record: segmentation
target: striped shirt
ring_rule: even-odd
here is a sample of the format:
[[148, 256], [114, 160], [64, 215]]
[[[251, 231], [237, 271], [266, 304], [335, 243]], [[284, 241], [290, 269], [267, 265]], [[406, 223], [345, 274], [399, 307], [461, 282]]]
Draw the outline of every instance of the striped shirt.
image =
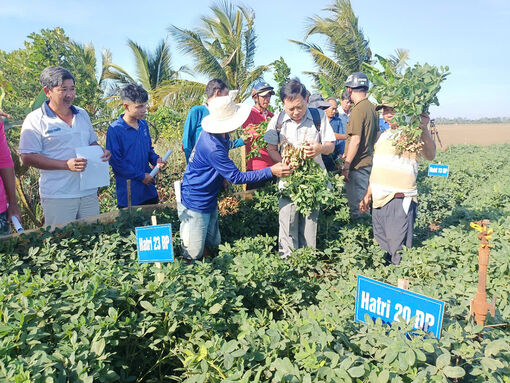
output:
[[370, 178], [370, 184], [372, 192], [373, 204], [373, 208], [379, 208], [385, 205], [394, 198], [396, 193], [403, 193], [405, 197], [410, 197], [417, 203], [417, 193], [416, 180], [418, 169], [416, 154], [412, 153], [405, 153], [397, 156], [395, 147], [393, 144], [393, 138], [399, 134], [399, 130], [389, 129], [382, 133], [374, 147], [373, 163]]

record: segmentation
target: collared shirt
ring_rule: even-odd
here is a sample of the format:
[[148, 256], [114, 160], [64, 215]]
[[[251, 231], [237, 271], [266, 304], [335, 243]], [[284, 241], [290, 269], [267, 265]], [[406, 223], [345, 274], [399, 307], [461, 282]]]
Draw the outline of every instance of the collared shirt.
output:
[[[274, 114], [268, 111], [263, 112], [254, 106], [251, 111], [249, 117], [243, 125], [243, 127], [248, 134], [252, 135], [254, 134], [254, 130], [253, 126], [259, 125], [261, 122], [270, 120], [274, 115]], [[269, 156], [267, 149], [263, 148], [260, 148], [260, 156], [258, 157], [250, 158], [247, 162], [247, 170], [257, 170], [269, 167], [275, 164]], [[250, 153], [251, 149], [251, 143], [246, 146], [246, 154]]]
[[345, 113], [345, 111], [340, 107], [338, 111], [338, 119], [339, 117], [342, 121], [345, 127], [346, 127], [349, 120], [349, 118], [350, 112], [349, 114]]
[[[97, 137], [93, 129], [89, 116], [85, 110], [71, 105], [73, 115], [72, 128], [49, 108], [47, 100], [41, 107], [29, 113], [23, 122], [18, 150], [20, 154], [27, 154], [36, 153], [52, 159], [65, 160], [76, 157], [76, 148], [87, 146], [97, 141]], [[97, 188], [80, 190], [80, 172], [75, 172], [68, 170], [48, 170], [40, 169], [39, 189], [41, 198], [78, 198], [97, 193]]]
[[[295, 146], [301, 145], [305, 142], [316, 142], [320, 143], [335, 142], [336, 138], [330, 124], [328, 119], [322, 110], [318, 110], [321, 118], [320, 130], [318, 131], [314, 124], [313, 118], [310, 111], [307, 109], [306, 113], [302, 120], [298, 123], [293, 120], [283, 111], [275, 115], [269, 123], [264, 139], [269, 144], [276, 145], [287, 142]], [[324, 170], [325, 168], [321, 154], [318, 154], [314, 159]], [[278, 134], [277, 125], [281, 123], [281, 129]], [[280, 188], [285, 184], [280, 179]]]
[[229, 157], [228, 152], [230, 148], [228, 135], [224, 138], [220, 135], [211, 134], [207, 132], [203, 131], [200, 136], [196, 145], [190, 157], [190, 160], [184, 174], [181, 189], [181, 202], [187, 208], [200, 213], [209, 213], [215, 210], [217, 206], [217, 195], [222, 186], [225, 179], [234, 184], [238, 184], [251, 183], [271, 178], [272, 174], [270, 168], [247, 172], [241, 172]]
[[[202, 130], [202, 122], [203, 118], [209, 115], [209, 111], [206, 105], [196, 105], [191, 108], [188, 114], [184, 125], [183, 132], [182, 145], [184, 153], [186, 158], [186, 162], [189, 162], [189, 158], [194, 148]], [[244, 145], [243, 140], [239, 138], [229, 143], [230, 148], [236, 148]]]
[[138, 120], [138, 129], [133, 128], [124, 121], [122, 113], [119, 118], [110, 125], [107, 132], [106, 148], [111, 152], [110, 164], [115, 175], [116, 183], [117, 202], [119, 206], [124, 207], [128, 206], [127, 180], [131, 179], [131, 201], [132, 205], [138, 205], [150, 199], [157, 197], [157, 191], [154, 184], [147, 185], [142, 182], [145, 177], [145, 173], [150, 173], [152, 169], [149, 165], [149, 163], [155, 166], [159, 157], [155, 152], [153, 148], [148, 126], [145, 120]]
[[[14, 166], [13, 162], [7, 142], [4, 127], [4, 123], [0, 117], [0, 169], [2, 169]], [[2, 179], [0, 176], [0, 213], [6, 212], [7, 208], [7, 199]]]
[[[335, 133], [341, 134], [345, 134], [346, 130], [346, 126], [340, 118], [336, 116], [333, 116], [329, 121], [332, 128]], [[336, 158], [344, 153], [345, 145], [345, 140], [336, 140], [335, 143], [335, 148], [333, 154], [333, 158], [337, 159]]]
[[[276, 145], [287, 142], [295, 146], [299, 146], [306, 142], [316, 142], [320, 143], [335, 142], [336, 138], [328, 119], [323, 111], [318, 109], [321, 120], [320, 130], [318, 131], [314, 124], [312, 116], [308, 109], [305, 115], [301, 121], [297, 123], [293, 120], [284, 112], [277, 113], [269, 123], [264, 139], [269, 144]], [[320, 154], [313, 159], [324, 169], [324, 165]], [[281, 129], [279, 135], [277, 131], [277, 124], [281, 122]]]

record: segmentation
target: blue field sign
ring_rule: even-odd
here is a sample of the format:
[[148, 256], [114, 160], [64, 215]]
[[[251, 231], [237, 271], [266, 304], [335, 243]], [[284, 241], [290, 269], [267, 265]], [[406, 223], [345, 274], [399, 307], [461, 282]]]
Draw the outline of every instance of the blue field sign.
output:
[[449, 174], [449, 165], [435, 164], [430, 164], [428, 168], [428, 176], [439, 176], [448, 178]]
[[384, 283], [359, 275], [357, 277], [357, 287], [355, 309], [355, 322], [365, 322], [365, 315], [367, 315], [375, 321], [378, 317], [385, 323], [389, 324], [403, 320], [409, 323], [412, 319], [414, 322], [414, 328], [429, 332], [439, 339], [442, 325], [445, 303], [441, 301]]
[[138, 227], [135, 229], [136, 233], [136, 242], [137, 246], [138, 260], [140, 263], [159, 262], [174, 262], [172, 239], [171, 224], [165, 224], [163, 225], [159, 225], [142, 227]]

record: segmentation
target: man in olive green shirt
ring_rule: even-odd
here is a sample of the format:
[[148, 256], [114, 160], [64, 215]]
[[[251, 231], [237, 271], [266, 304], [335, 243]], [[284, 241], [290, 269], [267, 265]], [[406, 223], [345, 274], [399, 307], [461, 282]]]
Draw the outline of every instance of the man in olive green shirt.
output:
[[367, 76], [361, 72], [355, 72], [348, 77], [346, 83], [346, 88], [354, 105], [351, 110], [349, 120], [346, 131], [348, 137], [347, 139], [342, 174], [345, 178], [346, 184], [346, 192], [350, 210], [351, 219], [355, 219], [363, 215], [359, 210], [359, 203], [363, 198], [368, 187], [370, 174], [372, 163], [372, 157], [374, 145], [377, 138], [378, 126], [378, 115], [373, 104], [367, 98], [367, 94], [369, 83]]

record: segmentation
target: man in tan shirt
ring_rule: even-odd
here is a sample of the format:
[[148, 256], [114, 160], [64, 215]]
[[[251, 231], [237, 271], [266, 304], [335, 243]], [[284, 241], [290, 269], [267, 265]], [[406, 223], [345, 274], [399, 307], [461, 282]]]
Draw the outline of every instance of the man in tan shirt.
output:
[[374, 145], [377, 138], [378, 124], [378, 115], [373, 104], [368, 100], [367, 95], [369, 84], [367, 76], [361, 72], [355, 72], [348, 77], [346, 83], [346, 88], [354, 105], [351, 110], [346, 132], [348, 137], [347, 139], [342, 174], [345, 178], [346, 184], [346, 190], [350, 211], [351, 219], [355, 219], [361, 216], [359, 209], [359, 204], [365, 194], [368, 187], [369, 179], [372, 163], [372, 157]]

